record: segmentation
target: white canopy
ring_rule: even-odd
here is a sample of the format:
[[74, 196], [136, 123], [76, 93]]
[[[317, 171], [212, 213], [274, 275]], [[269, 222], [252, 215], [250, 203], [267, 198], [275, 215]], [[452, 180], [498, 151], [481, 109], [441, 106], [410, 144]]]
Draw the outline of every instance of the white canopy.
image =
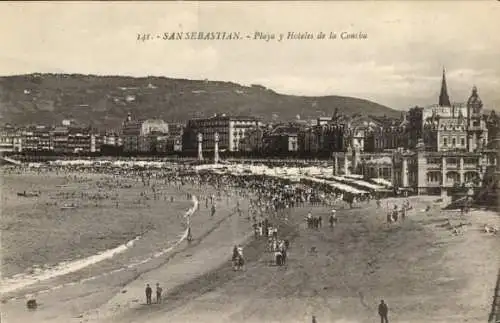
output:
[[369, 192], [357, 189], [348, 185], [332, 181], [325, 180], [312, 177], [304, 177], [305, 179], [320, 183], [326, 184], [331, 186], [342, 191], [354, 194], [368, 194]]

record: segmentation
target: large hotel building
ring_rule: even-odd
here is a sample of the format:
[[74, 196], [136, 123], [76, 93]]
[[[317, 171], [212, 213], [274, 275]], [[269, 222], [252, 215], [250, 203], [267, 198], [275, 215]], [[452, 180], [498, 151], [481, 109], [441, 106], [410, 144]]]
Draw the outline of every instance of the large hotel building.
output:
[[244, 138], [252, 131], [260, 127], [261, 123], [256, 117], [234, 116], [227, 116], [223, 114], [207, 118], [199, 118], [189, 120], [184, 133], [183, 142], [187, 151], [195, 151], [197, 148], [197, 137], [200, 132], [202, 136], [202, 149], [208, 151], [213, 151], [215, 144], [215, 133], [219, 133], [219, 150], [233, 152], [240, 151], [243, 149], [242, 144]]
[[465, 104], [451, 104], [448, 94], [445, 74], [443, 70], [441, 90], [438, 104], [427, 108], [414, 108], [409, 111], [409, 134], [411, 151], [396, 153], [393, 157], [393, 180], [394, 186], [413, 190], [420, 194], [445, 192], [456, 186], [468, 185], [474, 187], [479, 186], [489, 168], [495, 168], [497, 161], [497, 150], [488, 148], [488, 133], [484, 119], [482, 115], [483, 107], [477, 88], [473, 87], [471, 95]]

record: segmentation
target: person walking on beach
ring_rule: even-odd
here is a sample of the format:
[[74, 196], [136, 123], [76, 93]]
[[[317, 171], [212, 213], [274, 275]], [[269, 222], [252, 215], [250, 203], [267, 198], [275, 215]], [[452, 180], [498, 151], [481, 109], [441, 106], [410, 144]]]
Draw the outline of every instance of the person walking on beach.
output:
[[381, 323], [388, 323], [388, 306], [382, 299], [378, 307], [378, 312], [380, 316], [381, 320]]
[[337, 210], [332, 210], [331, 213], [329, 220], [330, 226], [330, 228], [334, 228], [337, 222], [336, 211]]
[[146, 297], [146, 301], [147, 305], [149, 305], [153, 302], [151, 302], [152, 290], [149, 284], [147, 284], [146, 287], [145, 291]]
[[159, 284], [160, 283], [156, 283], [156, 292], [157, 304], [161, 304], [162, 302], [162, 289]]

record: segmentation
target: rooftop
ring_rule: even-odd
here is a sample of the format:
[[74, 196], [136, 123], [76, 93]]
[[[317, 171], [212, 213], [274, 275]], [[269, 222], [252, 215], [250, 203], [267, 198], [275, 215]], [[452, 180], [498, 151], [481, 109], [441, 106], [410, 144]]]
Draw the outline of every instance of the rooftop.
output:
[[240, 116], [228, 115], [224, 114], [218, 115], [217, 114], [211, 117], [196, 118], [190, 119], [193, 120], [222, 120], [241, 121], [255, 121], [259, 120], [255, 117], [251, 116]]

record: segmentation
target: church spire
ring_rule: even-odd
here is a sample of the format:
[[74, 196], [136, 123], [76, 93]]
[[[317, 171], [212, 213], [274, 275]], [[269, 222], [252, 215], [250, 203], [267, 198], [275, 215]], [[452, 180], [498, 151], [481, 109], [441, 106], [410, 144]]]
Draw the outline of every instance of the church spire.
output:
[[439, 98], [439, 106], [443, 106], [450, 107], [451, 105], [447, 90], [447, 86], [445, 73], [445, 69], [443, 67], [443, 72], [442, 81], [441, 90]]

